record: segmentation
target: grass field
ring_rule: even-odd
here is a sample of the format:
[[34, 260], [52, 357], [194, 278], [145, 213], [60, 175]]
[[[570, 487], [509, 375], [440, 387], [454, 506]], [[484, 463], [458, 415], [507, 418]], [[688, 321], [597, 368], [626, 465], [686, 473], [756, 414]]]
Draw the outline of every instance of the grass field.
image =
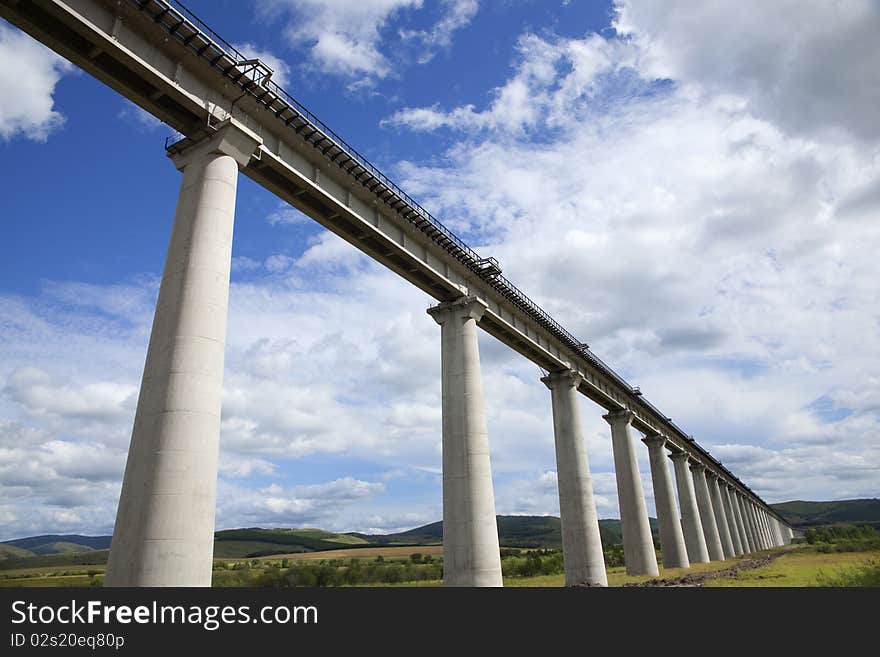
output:
[[817, 578], [820, 573], [827, 576], [834, 576], [845, 570], [878, 560], [880, 553], [872, 552], [818, 553], [808, 549], [795, 549], [787, 552], [766, 566], [748, 571], [743, 571], [735, 578], [722, 578], [706, 581], [705, 586], [710, 587], [795, 587], [818, 586]]
[[404, 547], [398, 546], [381, 546], [377, 547], [340, 549], [316, 552], [283, 554], [264, 557], [259, 560], [273, 561], [281, 559], [300, 560], [341, 559], [358, 558], [371, 559], [380, 556], [387, 559], [408, 559], [412, 554], [417, 553], [424, 555], [438, 556], [442, 555], [442, 545], [430, 545], [428, 546], [408, 546]]
[[[789, 546], [771, 552], [779, 555], [769, 564], [750, 570], [740, 570], [735, 576], [707, 579], [703, 585], [709, 587], [800, 587], [820, 585], [822, 577], [834, 577], [841, 573], [880, 559], [880, 552], [820, 553], [807, 546]], [[103, 578], [103, 565], [61, 565], [11, 569], [0, 571], [0, 587], [77, 587], [100, 586]], [[372, 560], [380, 556], [390, 561], [407, 560], [414, 552], [437, 558], [442, 554], [442, 546], [401, 547], [386, 546], [367, 548], [351, 548], [308, 553], [298, 553], [259, 558], [257, 562], [287, 560], [339, 560], [357, 558]], [[503, 584], [508, 587], [563, 587], [564, 576], [559, 574], [528, 577], [506, 577]], [[728, 569], [737, 564], [739, 558], [726, 561], [695, 565], [689, 569], [661, 569], [660, 577], [664, 579]], [[616, 586], [644, 582], [653, 578], [645, 576], [628, 576], [623, 568], [609, 568], [608, 573], [609, 586]], [[442, 586], [440, 579], [370, 586]], [[231, 565], [237, 560], [217, 559]], [[772, 553], [764, 552], [750, 558]], [[235, 576], [230, 570], [228, 577]], [[221, 573], [221, 582], [226, 573]]]

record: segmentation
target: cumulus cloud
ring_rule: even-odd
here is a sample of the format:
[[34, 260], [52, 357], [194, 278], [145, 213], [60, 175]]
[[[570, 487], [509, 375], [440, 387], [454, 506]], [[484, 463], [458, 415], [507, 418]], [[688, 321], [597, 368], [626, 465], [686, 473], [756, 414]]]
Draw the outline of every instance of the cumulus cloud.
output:
[[619, 83], [614, 88], [615, 95], [629, 96], [647, 85], [647, 81], [628, 80], [623, 84], [619, 75], [632, 67], [636, 51], [630, 44], [593, 35], [583, 39], [570, 39], [526, 33], [518, 39], [516, 49], [518, 61], [514, 75], [491, 93], [492, 99], [484, 109], [478, 110], [473, 103], [443, 111], [438, 104], [427, 107], [405, 108], [398, 110], [381, 124], [421, 131], [431, 131], [444, 128], [468, 132], [491, 130], [516, 134], [543, 128], [556, 128], [588, 115], [594, 108], [612, 102], [611, 85], [603, 84], [609, 76]]
[[324, 72], [349, 78], [348, 90], [355, 91], [372, 88], [376, 80], [393, 76], [397, 68], [408, 66], [413, 61], [419, 64], [426, 64], [440, 51], [451, 46], [454, 33], [470, 23], [479, 8], [479, 0], [443, 0], [439, 7], [439, 15], [434, 23], [426, 28], [414, 29], [407, 27], [414, 11], [421, 14], [430, 5], [419, 0], [304, 0], [260, 0], [258, 6], [264, 17], [285, 20], [284, 34], [292, 46], [307, 49], [313, 66]]
[[6, 90], [0, 97], [0, 139], [7, 141], [19, 136], [38, 142], [44, 142], [52, 132], [64, 126], [65, 117], [55, 109], [54, 100], [55, 86], [63, 75], [71, 71], [72, 65], [40, 44], [27, 35], [5, 24], [0, 24], [0, 61], [4, 62], [0, 74], [0, 88]]
[[[520, 38], [516, 68], [482, 108], [475, 104], [444, 110], [437, 105], [398, 110], [384, 124], [417, 130], [454, 129], [462, 138], [431, 166], [404, 161], [399, 167], [405, 187], [456, 228], [481, 240], [480, 251], [498, 257], [510, 277], [705, 444], [795, 451], [804, 459], [815, 459], [817, 445], [826, 445], [842, 458], [812, 463], [831, 472], [797, 489], [808, 497], [839, 497], [835, 481], [848, 480], [847, 495], [876, 495], [875, 487], [859, 475], [861, 466], [877, 469], [878, 427], [871, 382], [872, 374], [856, 354], [878, 350], [872, 296], [877, 267], [871, 254], [880, 240], [880, 232], [859, 219], [877, 217], [878, 150], [864, 117], [873, 110], [876, 71], [863, 71], [863, 56], [846, 47], [825, 63], [824, 75], [840, 76], [813, 115], [802, 90], [786, 87], [794, 78], [815, 78], [819, 34], [847, 35], [859, 20], [873, 21], [863, 4], [818, 17], [810, 14], [794, 45], [773, 30], [779, 8], [748, 12], [747, 21], [766, 21], [756, 40], [777, 39], [785, 43], [753, 53], [748, 30], [719, 29], [738, 8], [711, 4], [699, 9], [701, 29], [670, 26], [688, 12], [663, 10], [662, 47], [652, 40], [652, 12], [621, 2], [617, 26], [627, 39], [590, 35], [578, 40], [528, 34]], [[744, 75], [719, 69], [711, 51], [726, 54], [713, 40], [719, 32], [740, 40], [731, 58], [761, 63], [759, 84], [743, 83]], [[784, 496], [784, 479], [773, 485], [751, 462], [733, 470], [760, 492]], [[774, 81], [801, 106], [801, 117], [781, 117], [768, 109], [775, 101], [766, 93]], [[867, 406], [864, 411], [829, 419], [809, 407], [824, 394], [844, 408]], [[588, 415], [589, 434], [605, 429]], [[868, 382], [859, 393], [851, 381]], [[860, 466], [843, 465], [854, 455]]]
[[[515, 66], [508, 79], [469, 106], [444, 109], [440, 101], [392, 115], [389, 126], [457, 130], [458, 143], [429, 163], [403, 162], [397, 168], [406, 188], [500, 262], [509, 277], [637, 386], [768, 501], [875, 496], [880, 461], [879, 380], [867, 355], [877, 353], [876, 297], [880, 160], [875, 142], [860, 116], [865, 89], [848, 89], [836, 99], [858, 99], [853, 116], [819, 107], [815, 118], [779, 117], [768, 108], [770, 83], [739, 84], [740, 74], [709, 75], [711, 40], [663, 28], [664, 43], [654, 44], [652, 16], [624, 4], [617, 22], [626, 39], [525, 34], [518, 42]], [[218, 526], [315, 524], [333, 529], [395, 530], [440, 518], [439, 328], [423, 311], [435, 302], [324, 230], [310, 237], [301, 253], [278, 248], [234, 260], [223, 400]], [[0, 517], [9, 532], [108, 528], [112, 520], [157, 287], [154, 277], [113, 286], [46, 282], [37, 296], [4, 295], [0, 300], [0, 468]], [[480, 345], [498, 512], [558, 514], [550, 401], [536, 367], [483, 334]], [[618, 516], [608, 425], [595, 404], [580, 400], [599, 516]], [[389, 2], [363, 4], [362, 47], [379, 51], [381, 19], [409, 4]], [[764, 50], [763, 65], [785, 85], [795, 78], [790, 44]], [[279, 207], [267, 217], [273, 231], [298, 231], [302, 216]], [[730, 13], [718, 3], [699, 9], [710, 26]], [[638, 452], [649, 509], [653, 506], [646, 450]], [[750, 32], [742, 30], [735, 56], [746, 57]], [[285, 7], [303, 11], [307, 3], [291, 0]], [[835, 54], [828, 66], [846, 67]]]
[[422, 0], [336, 0], [329, 2], [322, 0], [260, 0], [260, 6], [265, 13], [272, 16], [290, 16], [284, 34], [294, 45], [307, 47], [314, 62], [322, 71], [354, 77], [365, 76], [385, 77], [391, 73], [391, 66], [380, 50], [382, 28], [395, 13], [408, 8], [419, 8]]
[[141, 130], [153, 130], [159, 128], [164, 125], [163, 122], [145, 110], [126, 99], [122, 99], [123, 107], [118, 113], [118, 117]]
[[640, 49], [640, 68], [648, 75], [678, 80], [712, 94], [730, 94], [743, 98], [749, 111], [792, 133], [810, 135], [829, 129], [839, 129], [875, 142], [880, 136], [876, 110], [880, 103], [880, 43], [875, 37], [880, 29], [880, 8], [870, 0], [856, 0], [845, 3], [803, 3], [796, 0], [705, 3], [696, 6], [671, 4], [657, 0], [640, 1], [620, 0], [614, 4], [618, 13], [613, 25], [619, 33], [633, 39]]
[[418, 57], [418, 63], [423, 64], [429, 62], [436, 54], [437, 50], [447, 48], [451, 45], [454, 32], [468, 25], [476, 14], [479, 8], [479, 0], [444, 0], [442, 4], [444, 14], [439, 21], [428, 30], [401, 30], [401, 36], [405, 39], [417, 42], [421, 51]]
[[275, 484], [259, 489], [245, 488], [230, 482], [221, 482], [217, 515], [217, 527], [239, 526], [243, 523], [249, 526], [319, 526], [323, 528], [337, 528], [336, 516], [355, 501], [370, 499], [384, 492], [384, 483], [372, 482], [347, 477], [319, 484], [287, 488]]

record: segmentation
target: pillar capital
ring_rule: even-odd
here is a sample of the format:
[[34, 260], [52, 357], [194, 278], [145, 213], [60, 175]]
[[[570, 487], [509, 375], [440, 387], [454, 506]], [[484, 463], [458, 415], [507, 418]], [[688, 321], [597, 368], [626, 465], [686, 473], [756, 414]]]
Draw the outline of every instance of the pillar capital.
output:
[[479, 321], [488, 307], [486, 303], [474, 296], [464, 296], [451, 301], [441, 303], [436, 306], [429, 308], [426, 312], [433, 317], [436, 322], [441, 325], [448, 321], [451, 317], [456, 316], [463, 320], [474, 319], [472, 320]]
[[690, 470], [693, 472], [704, 472], [704, 471], [708, 472], [705, 465], [697, 461], [693, 461], [689, 463]]
[[667, 439], [663, 434], [657, 432], [653, 432], [646, 435], [642, 440], [649, 448], [655, 447], [656, 448], [662, 448], [666, 445]]
[[720, 476], [715, 472], [712, 470], [708, 468], [706, 468], [706, 475], [707, 479], [720, 480]]
[[670, 453], [669, 457], [674, 463], [681, 462], [687, 464], [690, 458], [688, 452], [681, 450], [674, 450]]
[[570, 369], [551, 372], [546, 376], [540, 379], [548, 389], [553, 390], [557, 388], [577, 388], [583, 379], [579, 373]]
[[176, 168], [181, 171], [190, 163], [206, 155], [215, 153], [233, 157], [241, 168], [246, 166], [263, 141], [261, 137], [231, 117], [218, 124], [215, 132], [208, 137], [187, 145], [182, 150], [168, 153]]
[[622, 410], [613, 411], [602, 416], [612, 427], [617, 425], [626, 424], [630, 424], [634, 416], [634, 414], [628, 409], [620, 409]]

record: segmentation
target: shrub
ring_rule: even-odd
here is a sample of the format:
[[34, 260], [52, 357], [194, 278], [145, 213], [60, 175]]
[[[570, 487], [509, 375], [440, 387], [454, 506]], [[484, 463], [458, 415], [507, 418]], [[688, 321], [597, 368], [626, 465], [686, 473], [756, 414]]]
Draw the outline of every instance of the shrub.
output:
[[819, 573], [817, 577], [817, 585], [825, 587], [880, 587], [880, 561], [873, 560], [860, 567], [848, 569], [833, 576], [828, 576], [823, 573]]

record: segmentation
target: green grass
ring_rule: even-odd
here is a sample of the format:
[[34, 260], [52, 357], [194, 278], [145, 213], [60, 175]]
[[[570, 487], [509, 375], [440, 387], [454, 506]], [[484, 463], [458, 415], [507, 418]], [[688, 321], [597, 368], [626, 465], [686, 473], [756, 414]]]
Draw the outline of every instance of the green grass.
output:
[[0, 544], [0, 560], [25, 558], [33, 555], [34, 553], [26, 549], [7, 544]]
[[[820, 586], [877, 586], [880, 581], [880, 552], [819, 553], [811, 546], [794, 546], [772, 551], [781, 555], [769, 564], [756, 569], [740, 571], [736, 577], [708, 579], [703, 584], [708, 587], [797, 587]], [[0, 570], [0, 587], [86, 587], [102, 583], [103, 565], [64, 564], [58, 565], [23, 567]], [[263, 566], [252, 569], [214, 571], [214, 586], [252, 587], [263, 571]], [[504, 587], [564, 587], [564, 574], [527, 577], [504, 577]], [[739, 559], [695, 565], [688, 569], [660, 569], [660, 578], [673, 578], [693, 573], [722, 570], [733, 566]], [[628, 576], [623, 568], [608, 568], [609, 586], [615, 586], [646, 581], [653, 578], [646, 576]], [[388, 584], [366, 584], [363, 586], [425, 587], [442, 586], [442, 580], [427, 580]], [[90, 571], [95, 572], [94, 578], [89, 575]]]
[[324, 539], [326, 542], [347, 545], [370, 545], [369, 541], [366, 540], [357, 536], [343, 534]]
[[30, 549], [35, 554], [42, 555], [65, 554], [70, 554], [93, 551], [93, 548], [75, 543], [62, 541], [58, 541], [40, 545]]
[[752, 570], [740, 572], [737, 578], [722, 578], [706, 581], [705, 586], [710, 587], [803, 587], [819, 585], [820, 577], [835, 576], [855, 566], [863, 565], [880, 557], [880, 553], [874, 552], [834, 553], [826, 554], [818, 553], [808, 548], [790, 550], [766, 566]]
[[307, 548], [301, 545], [286, 543], [277, 543], [266, 541], [226, 540], [215, 542], [214, 558], [227, 558], [231, 559], [261, 556], [271, 554], [306, 552]]
[[880, 588], [880, 561], [876, 560], [872, 560], [855, 567], [845, 568], [832, 575], [826, 575], [822, 572], [817, 579], [819, 586], [844, 587], [865, 587]]
[[10, 570], [37, 568], [46, 569], [51, 569], [55, 567], [65, 567], [102, 566], [106, 563], [110, 550], [91, 550], [86, 552], [46, 555], [40, 555], [21, 558], [12, 558], [0, 560], [0, 575]]

